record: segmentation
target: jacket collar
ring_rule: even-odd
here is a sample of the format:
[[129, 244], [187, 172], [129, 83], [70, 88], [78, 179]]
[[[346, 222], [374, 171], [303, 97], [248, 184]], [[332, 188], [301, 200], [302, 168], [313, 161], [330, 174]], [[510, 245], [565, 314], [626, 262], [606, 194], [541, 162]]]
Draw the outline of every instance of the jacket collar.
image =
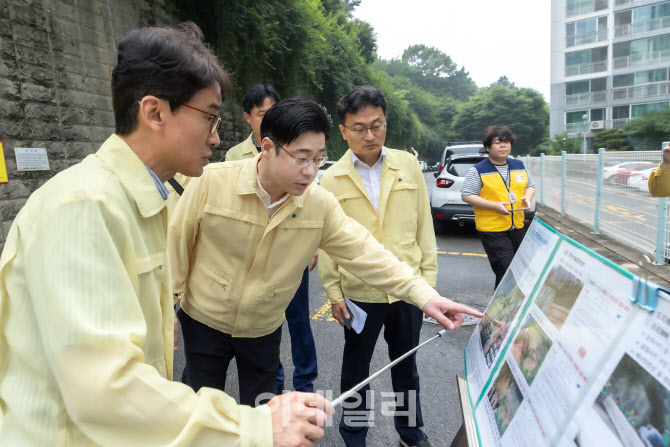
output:
[[[347, 151], [334, 166], [330, 168], [335, 176], [342, 175], [351, 175], [355, 170], [352, 154], [352, 150], [348, 149]], [[400, 168], [401, 164], [396, 154], [386, 146], [383, 147], [386, 157], [384, 161], [384, 165], [391, 169], [396, 170]]]
[[[238, 195], [256, 194], [260, 198], [257, 181], [257, 168], [258, 162], [262, 154], [258, 153], [253, 159], [244, 159], [237, 182], [236, 187], [236, 191]], [[289, 199], [294, 202], [297, 207], [302, 207], [304, 203], [304, 194], [301, 196], [295, 196], [291, 195]]]
[[125, 141], [114, 133], [105, 141], [95, 155], [112, 170], [119, 179], [124, 188], [128, 191], [135, 201], [142, 216], [146, 218], [157, 214], [165, 207], [166, 203], [161, 196], [147, 168], [132, 149], [127, 145]]

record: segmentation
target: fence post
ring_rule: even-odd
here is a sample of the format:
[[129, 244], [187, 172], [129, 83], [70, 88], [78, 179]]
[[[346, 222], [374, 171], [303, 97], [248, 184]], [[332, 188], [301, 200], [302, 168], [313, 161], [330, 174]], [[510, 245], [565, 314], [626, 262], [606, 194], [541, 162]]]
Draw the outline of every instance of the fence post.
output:
[[564, 218], [566, 215], [566, 162], [567, 152], [562, 150], [561, 171], [561, 214]]
[[605, 148], [599, 148], [598, 151], [597, 176], [596, 195], [595, 209], [594, 224], [594, 233], [599, 235], [599, 221], [601, 200], [602, 188], [603, 187], [602, 182], [603, 173], [604, 165], [604, 158]]
[[659, 265], [663, 265], [665, 262], [666, 238], [667, 215], [668, 201], [668, 197], [663, 198], [658, 198], [658, 216], [656, 242], [655, 264]]
[[541, 153], [541, 157], [540, 159], [541, 163], [540, 170], [540, 201], [541, 205], [545, 206], [544, 197], [544, 191], [545, 161], [545, 153]]

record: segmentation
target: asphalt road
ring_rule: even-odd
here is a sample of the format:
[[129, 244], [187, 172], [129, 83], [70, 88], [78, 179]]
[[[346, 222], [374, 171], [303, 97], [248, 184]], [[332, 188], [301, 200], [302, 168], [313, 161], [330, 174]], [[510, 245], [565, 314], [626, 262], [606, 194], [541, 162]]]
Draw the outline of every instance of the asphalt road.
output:
[[[420, 396], [426, 433], [434, 447], [449, 446], [462, 422], [455, 378], [456, 374], [464, 376], [463, 350], [472, 332], [473, 326], [466, 326], [430, 343], [417, 352], [417, 361], [421, 382]], [[494, 285], [494, 277], [473, 226], [452, 227], [437, 235], [439, 273], [437, 291], [447, 297], [483, 310], [490, 300]], [[315, 269], [310, 275], [310, 299], [311, 323], [317, 350], [319, 373], [314, 389], [323, 391], [326, 396], [334, 398], [340, 394], [339, 384], [343, 347], [343, 330], [330, 314], [330, 307]], [[385, 447], [398, 445], [398, 437], [394, 428], [392, 416], [384, 415], [388, 399], [382, 398], [382, 393], [392, 391], [390, 370], [371, 384], [375, 397], [374, 425], [368, 433], [367, 447]], [[344, 445], [337, 428], [341, 415], [339, 409], [326, 428], [326, 436], [317, 445], [325, 447]], [[281, 356], [287, 379], [286, 388], [291, 390], [292, 365], [288, 330], [284, 324]], [[389, 363], [385, 341], [380, 337], [372, 360], [371, 373], [379, 370]], [[237, 399], [238, 395], [237, 371], [233, 360], [229, 368], [226, 392]], [[181, 338], [180, 349], [175, 354], [175, 380], [180, 378], [184, 363]], [[434, 335], [442, 328], [424, 322], [421, 337], [422, 342]], [[433, 173], [425, 173], [425, 178], [430, 192], [434, 181]]]

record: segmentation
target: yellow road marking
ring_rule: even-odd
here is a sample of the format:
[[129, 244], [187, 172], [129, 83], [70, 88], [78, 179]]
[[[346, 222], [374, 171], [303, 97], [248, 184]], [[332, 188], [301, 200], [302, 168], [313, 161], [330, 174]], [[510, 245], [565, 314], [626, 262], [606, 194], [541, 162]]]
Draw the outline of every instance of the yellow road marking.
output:
[[451, 252], [439, 251], [436, 253], [444, 255], [445, 254], [459, 256], [457, 255], [464, 256], [470, 256], [487, 257], [487, 255], [485, 254], [471, 253]]
[[324, 292], [320, 298], [326, 298], [326, 301], [311, 317], [312, 320], [321, 321], [337, 321], [332, 317], [331, 310], [331, 304], [329, 300], [328, 301]]

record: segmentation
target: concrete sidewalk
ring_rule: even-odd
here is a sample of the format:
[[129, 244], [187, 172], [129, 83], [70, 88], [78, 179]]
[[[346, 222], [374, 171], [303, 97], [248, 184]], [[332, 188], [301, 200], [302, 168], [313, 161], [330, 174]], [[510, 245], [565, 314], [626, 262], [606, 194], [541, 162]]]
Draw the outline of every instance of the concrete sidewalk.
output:
[[[590, 228], [567, 217], [562, 217], [560, 213], [551, 208], [537, 204], [536, 217], [561, 233], [571, 238], [620, 266], [639, 276], [643, 277], [663, 287], [670, 289], [670, 265], [666, 264], [661, 266], [648, 263], [644, 258], [642, 252], [630, 247], [626, 246], [603, 234], [593, 234]], [[648, 258], [654, 258], [651, 254]], [[642, 262], [642, 267], [638, 264]]]

